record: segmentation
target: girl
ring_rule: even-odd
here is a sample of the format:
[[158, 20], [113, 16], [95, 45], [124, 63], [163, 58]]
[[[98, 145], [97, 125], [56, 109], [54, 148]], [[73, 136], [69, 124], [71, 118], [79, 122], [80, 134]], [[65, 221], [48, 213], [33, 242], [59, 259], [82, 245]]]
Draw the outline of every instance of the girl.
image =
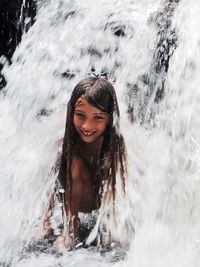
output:
[[99, 208], [102, 203], [103, 196], [114, 203], [115, 197], [116, 173], [119, 171], [123, 188], [125, 192], [126, 158], [126, 152], [124, 140], [119, 130], [119, 110], [116, 96], [114, 88], [110, 82], [104, 77], [99, 76], [86, 78], [82, 80], [75, 86], [68, 104], [66, 123], [61, 156], [58, 175], [58, 182], [62, 188], [61, 192], [64, 210], [64, 217], [67, 218], [68, 233], [63, 234], [68, 243], [72, 244], [79, 235], [79, 219], [78, 212], [89, 213]]

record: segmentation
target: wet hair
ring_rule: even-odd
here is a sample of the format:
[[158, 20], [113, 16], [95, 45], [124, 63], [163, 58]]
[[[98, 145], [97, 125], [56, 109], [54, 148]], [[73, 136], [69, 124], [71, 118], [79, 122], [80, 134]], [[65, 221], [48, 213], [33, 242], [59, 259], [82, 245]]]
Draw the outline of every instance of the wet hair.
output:
[[125, 192], [126, 159], [126, 154], [125, 143], [119, 129], [119, 120], [120, 114], [116, 96], [115, 90], [111, 83], [105, 78], [100, 76], [98, 77], [89, 77], [82, 80], [75, 86], [68, 104], [65, 130], [59, 171], [58, 178], [62, 186], [66, 190], [65, 201], [69, 210], [71, 195], [71, 166], [73, 149], [77, 142], [78, 134], [75, 129], [73, 123], [73, 119], [76, 101], [81, 97], [84, 97], [88, 102], [88, 103], [104, 112], [109, 114], [110, 119], [104, 133], [104, 138], [100, 153], [99, 163], [97, 173], [99, 184], [99, 195], [101, 198], [103, 191], [103, 185], [105, 184], [110, 191], [114, 200], [115, 196], [116, 176], [117, 171], [119, 168], [123, 188]]

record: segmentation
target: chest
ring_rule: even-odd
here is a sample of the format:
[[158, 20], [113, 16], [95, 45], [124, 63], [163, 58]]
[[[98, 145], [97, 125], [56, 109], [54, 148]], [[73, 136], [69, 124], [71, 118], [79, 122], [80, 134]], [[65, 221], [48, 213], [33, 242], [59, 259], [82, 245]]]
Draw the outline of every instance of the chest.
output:
[[99, 155], [91, 154], [86, 151], [80, 155], [84, 161], [86, 165], [87, 166], [92, 178], [93, 179], [97, 178], [96, 177], [97, 170], [99, 166]]

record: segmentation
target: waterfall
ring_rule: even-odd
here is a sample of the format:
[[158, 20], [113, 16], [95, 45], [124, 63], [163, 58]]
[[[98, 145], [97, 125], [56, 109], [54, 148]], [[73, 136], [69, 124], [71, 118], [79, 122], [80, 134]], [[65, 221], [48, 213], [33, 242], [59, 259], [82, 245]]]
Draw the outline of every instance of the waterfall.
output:
[[[198, 253], [200, 236], [199, 229], [199, 160], [200, 154], [199, 147], [200, 139], [198, 123], [199, 117], [199, 92], [198, 87], [200, 34], [198, 36], [200, 4], [195, 0], [170, 1], [166, 0], [127, 0], [121, 1], [113, 0], [57, 1], [40, 1], [40, 6], [35, 23], [23, 37], [12, 58], [12, 65], [5, 64], [2, 72], [7, 82], [7, 86], [1, 90], [0, 101], [0, 149], [1, 153], [0, 168], [0, 237], [0, 263], [4, 266], [76, 266], [80, 264], [84, 266], [124, 266], [147, 267], [183, 266], [197, 267], [200, 262]], [[118, 223], [116, 233], [127, 241], [128, 246], [106, 250], [91, 247], [74, 251], [64, 251], [60, 254], [26, 251], [32, 236], [32, 229], [39, 223], [44, 207], [47, 202], [47, 193], [53, 186], [56, 178], [52, 171], [59, 147], [59, 140], [63, 137], [67, 103], [73, 88], [79, 80], [91, 74], [105, 72], [116, 88], [121, 114], [121, 128], [127, 145], [129, 162], [126, 200], [116, 199]]]

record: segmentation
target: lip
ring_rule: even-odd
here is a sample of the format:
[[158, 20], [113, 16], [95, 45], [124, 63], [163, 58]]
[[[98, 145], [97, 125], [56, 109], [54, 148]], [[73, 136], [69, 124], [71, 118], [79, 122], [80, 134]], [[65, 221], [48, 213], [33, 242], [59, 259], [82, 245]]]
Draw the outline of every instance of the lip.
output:
[[89, 137], [95, 134], [97, 132], [95, 131], [91, 131], [93, 132], [81, 130], [81, 132], [85, 137]]

